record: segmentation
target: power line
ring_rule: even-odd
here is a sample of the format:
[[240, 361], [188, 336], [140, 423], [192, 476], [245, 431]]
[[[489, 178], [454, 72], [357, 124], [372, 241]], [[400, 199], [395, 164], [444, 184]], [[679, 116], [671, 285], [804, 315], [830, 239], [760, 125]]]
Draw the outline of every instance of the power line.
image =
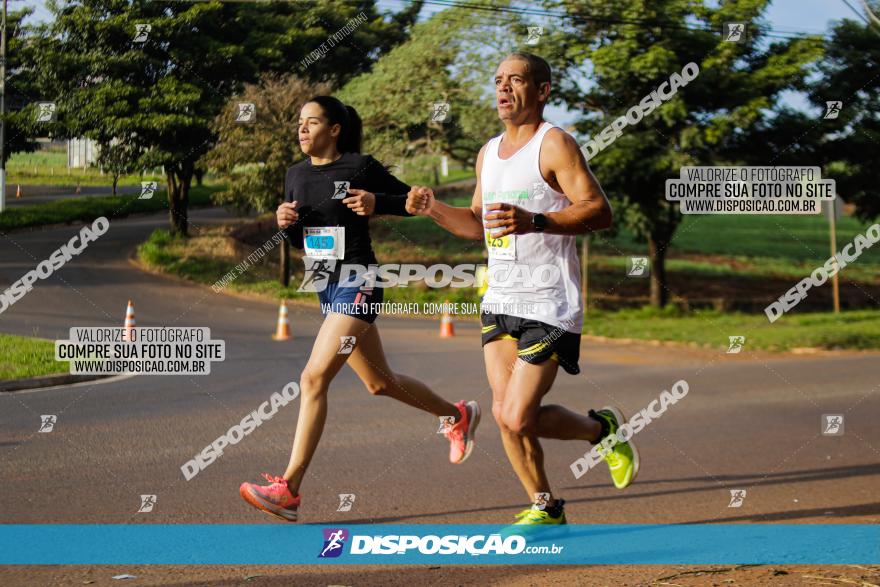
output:
[[854, 7], [846, 0], [842, 0], [845, 5], [850, 8], [852, 12], [853, 12], [863, 21], [867, 24], [871, 24], [870, 23], [865, 16]]
[[[524, 16], [533, 16], [573, 20], [580, 23], [593, 22], [609, 24], [620, 24], [638, 26], [649, 28], [658, 27], [677, 30], [693, 31], [718, 32], [717, 27], [710, 25], [702, 25], [690, 26], [677, 22], [659, 19], [633, 18], [625, 18], [573, 12], [554, 11], [536, 8], [508, 6], [497, 6], [469, 3], [462, 0], [424, 0], [423, 4], [453, 8], [462, 8], [499, 14], [503, 13]], [[815, 37], [820, 37], [827, 40], [826, 35], [820, 35], [797, 32], [785, 32], [767, 27], [758, 27], [764, 36], [788, 40]], [[414, 0], [401, 0], [409, 3]]]

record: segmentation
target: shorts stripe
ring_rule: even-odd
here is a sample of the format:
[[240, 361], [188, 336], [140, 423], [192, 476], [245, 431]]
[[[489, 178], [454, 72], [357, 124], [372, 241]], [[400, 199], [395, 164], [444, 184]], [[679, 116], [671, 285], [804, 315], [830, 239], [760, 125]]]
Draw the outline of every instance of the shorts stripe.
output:
[[542, 351], [550, 346], [550, 342], [542, 341], [544, 342], [539, 342], [526, 348], [519, 350], [517, 354], [521, 356], [523, 355], [534, 354], [538, 353]]

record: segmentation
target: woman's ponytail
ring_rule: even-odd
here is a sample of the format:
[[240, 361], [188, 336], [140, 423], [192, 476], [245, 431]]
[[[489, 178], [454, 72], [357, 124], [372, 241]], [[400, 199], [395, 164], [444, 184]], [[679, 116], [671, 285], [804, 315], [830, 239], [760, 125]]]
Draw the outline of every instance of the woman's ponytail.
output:
[[338, 150], [342, 153], [350, 152], [355, 153], [360, 153], [362, 146], [362, 121], [355, 108], [349, 105], [345, 105], [348, 119], [348, 128], [344, 128], [337, 146]]

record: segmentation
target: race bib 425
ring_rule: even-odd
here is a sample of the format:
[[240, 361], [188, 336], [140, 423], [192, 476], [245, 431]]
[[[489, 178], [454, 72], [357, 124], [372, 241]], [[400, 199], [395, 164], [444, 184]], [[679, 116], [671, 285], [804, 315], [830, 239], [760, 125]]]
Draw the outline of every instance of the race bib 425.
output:
[[485, 235], [486, 237], [486, 242], [490, 258], [495, 259], [515, 260], [516, 256], [516, 244], [515, 235], [512, 234], [501, 237], [496, 237], [492, 235], [491, 231], [487, 230]]

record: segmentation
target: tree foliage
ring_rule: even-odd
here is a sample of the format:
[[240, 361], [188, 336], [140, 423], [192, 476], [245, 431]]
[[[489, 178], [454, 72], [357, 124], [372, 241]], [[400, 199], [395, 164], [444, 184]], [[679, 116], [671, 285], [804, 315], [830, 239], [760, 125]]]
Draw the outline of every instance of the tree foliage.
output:
[[35, 12], [33, 8], [27, 7], [7, 14], [7, 55], [6, 59], [5, 116], [4, 164], [14, 152], [29, 152], [37, 148], [34, 138], [46, 135], [49, 129], [36, 122], [37, 103], [43, 99], [36, 84], [36, 76], [33, 66], [34, 45], [30, 42], [31, 27], [23, 21]]
[[[87, 136], [105, 145], [115, 138], [134, 137], [144, 149], [138, 165], [142, 167], [163, 166], [167, 177], [170, 220], [173, 233], [188, 234], [187, 206], [189, 189], [197, 161], [209, 151], [216, 137], [210, 126], [234, 93], [264, 73], [282, 73], [297, 65], [308, 78], [345, 77], [368, 67], [382, 53], [406, 36], [401, 24], [386, 21], [376, 12], [373, 0], [353, 2], [293, 3], [186, 2], [133, 0], [50, 0], [49, 4], [54, 20], [44, 27], [36, 60], [46, 91], [54, 92], [59, 114], [58, 131], [68, 136]], [[301, 65], [304, 57], [318, 44], [361, 12], [367, 19], [328, 54], [310, 66]], [[137, 24], [151, 27], [143, 43], [136, 40]], [[415, 16], [408, 10], [400, 17], [404, 24]]]
[[[226, 180], [227, 190], [218, 194], [218, 201], [242, 211], [254, 210], [261, 212], [273, 210], [282, 200], [286, 169], [303, 157], [298, 145], [298, 122], [300, 110], [307, 100], [316, 95], [333, 93], [329, 83], [311, 83], [294, 75], [284, 76], [267, 76], [257, 84], [246, 84], [242, 92], [233, 96], [215, 120], [212, 128], [217, 137], [214, 148], [206, 156], [204, 162]], [[255, 105], [255, 122], [246, 124], [235, 122], [238, 103], [251, 103]]]
[[[542, 45], [561, 72], [559, 97], [572, 109], [586, 111], [576, 128], [592, 138], [691, 61], [699, 65], [700, 75], [635, 125], [626, 126], [622, 135], [589, 161], [614, 204], [616, 218], [648, 244], [652, 262], [651, 301], [654, 306], [666, 305], [669, 295], [665, 274], [665, 257], [681, 217], [676, 205], [665, 201], [665, 179], [677, 177], [681, 166], [725, 164], [741, 159], [749, 147], [738, 140], [744, 130], [763, 121], [783, 91], [802, 87], [810, 63], [819, 57], [822, 48], [819, 39], [809, 38], [780, 41], [766, 38], [761, 15], [769, 4], [768, 0], [741, 0], [712, 6], [696, 0], [584, 0], [577, 4], [548, 2], [555, 9], [567, 10], [571, 19], [554, 33], [556, 42]], [[721, 33], [726, 22], [746, 23], [746, 36], [741, 42], [726, 42]]]
[[[381, 160], [391, 161], [408, 160], [425, 155], [445, 155], [462, 162], [473, 163], [483, 143], [503, 130], [495, 111], [491, 90], [492, 75], [501, 57], [516, 46], [508, 42], [500, 46], [487, 43], [499, 32], [499, 23], [482, 11], [451, 7], [414, 26], [410, 39], [381, 58], [372, 71], [354, 78], [340, 92], [340, 98], [356, 107], [364, 122], [366, 150]], [[449, 114], [443, 122], [431, 120], [435, 102], [449, 104]]]

